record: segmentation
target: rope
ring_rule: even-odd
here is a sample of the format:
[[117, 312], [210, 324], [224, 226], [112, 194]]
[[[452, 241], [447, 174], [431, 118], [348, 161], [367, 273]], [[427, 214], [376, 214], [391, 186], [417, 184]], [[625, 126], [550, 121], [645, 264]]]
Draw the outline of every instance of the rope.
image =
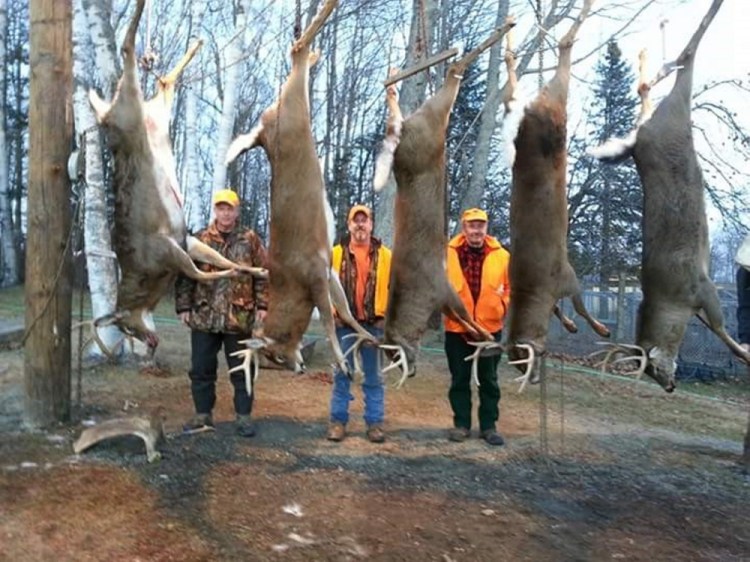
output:
[[[275, 121], [276, 131], [280, 130], [279, 129], [280, 115], [283, 108], [281, 95], [285, 81], [284, 77], [279, 72], [279, 83], [277, 96], [278, 104], [277, 102]], [[279, 161], [278, 153], [279, 155], [280, 135], [276, 134], [274, 141], [274, 161], [277, 162]], [[296, 41], [301, 34], [301, 27], [297, 30], [297, 26], [301, 21], [301, 11], [299, 13], [300, 20], [296, 22], [294, 32]], [[297, 2], [297, 7], [301, 10], [300, 3], [299, 0]], [[280, 13], [280, 23], [281, 25], [282, 17]]]
[[300, 38], [302, 30], [301, 0], [296, 0], [295, 24], [294, 25], [294, 37], [296, 41]]
[[151, 49], [151, 6], [152, 8], [151, 0], [146, 0], [146, 4], [145, 8], [146, 12], [146, 43], [144, 53], [140, 61], [142, 66], [145, 71], [150, 72], [153, 70], [157, 57], [156, 53]]
[[[429, 47], [427, 39], [427, 28], [424, 4], [424, 0], [419, 0], [419, 21], [417, 39], [417, 49], [421, 44], [421, 51], [424, 59], [428, 58]], [[430, 87], [430, 91], [434, 91], [434, 87], [431, 70], [427, 69], [427, 80]]]
[[540, 421], [540, 447], [542, 454], [546, 457], [549, 451], [548, 442], [547, 398], [547, 384], [546, 361], [546, 352], [541, 357], [536, 367], [539, 371], [540, 385], [540, 409], [539, 413]]
[[56, 295], [56, 289], [59, 283], [63, 267], [66, 261], [66, 257], [70, 250], [71, 242], [77, 227], [80, 223], [81, 210], [83, 197], [82, 195], [78, 197], [73, 214], [70, 229], [66, 238], [64, 247], [52, 285], [52, 289], [42, 308], [26, 329], [23, 337], [21, 341], [21, 346], [24, 346], [27, 340], [35, 326], [40, 319], [46, 312], [52, 300]]
[[80, 413], [82, 398], [82, 380], [83, 358], [84, 345], [83, 334], [84, 295], [84, 291], [82, 288], [79, 295], [79, 308], [78, 347], [78, 352], [76, 370], [76, 383], [75, 406], [76, 411]]
[[[82, 379], [83, 361], [84, 341], [83, 336], [84, 292], [82, 288], [79, 295], [78, 340], [78, 350], [76, 370], [76, 380], [75, 409], [80, 415], [82, 399]], [[99, 125], [94, 125], [84, 130], [79, 136], [79, 163], [82, 163], [77, 170], [77, 180], [83, 186], [83, 190], [80, 196], [82, 200], [85, 196], [85, 189], [87, 185], [85, 178], [86, 163], [87, 137], [88, 133], [97, 129]], [[81, 222], [84, 223], [85, 217], [85, 204], [81, 211]], [[79, 239], [79, 247], [85, 251], [85, 240]], [[84, 228], [79, 229], [80, 236], [83, 236]]]
[[536, 17], [539, 30], [538, 55], [539, 64], [538, 75], [538, 89], [541, 91], [544, 85], [543, 71], [544, 65], [544, 54], [542, 32], [543, 15], [542, 8], [542, 0], [536, 0]]
[[558, 373], [560, 381], [560, 425], [561, 445], [561, 449], [564, 449], [565, 443], [565, 412], [564, 389], [564, 378], [563, 369], [564, 361], [561, 361], [558, 365]]

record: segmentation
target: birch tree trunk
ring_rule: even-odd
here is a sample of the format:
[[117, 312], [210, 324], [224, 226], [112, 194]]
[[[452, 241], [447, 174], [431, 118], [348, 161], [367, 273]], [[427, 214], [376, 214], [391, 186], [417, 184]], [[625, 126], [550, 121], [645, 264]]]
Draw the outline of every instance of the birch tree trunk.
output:
[[31, 0], [30, 5], [30, 58], [28, 226], [25, 296], [26, 330], [24, 372], [25, 424], [32, 428], [42, 428], [58, 421], [66, 421], [70, 418], [71, 360], [70, 331], [71, 322], [72, 272], [69, 240], [71, 233], [70, 200], [71, 191], [67, 171], [73, 130], [71, 100], [72, 85], [71, 66], [71, 3], [55, 0]]
[[[73, 99], [76, 130], [80, 140], [79, 150], [83, 150], [85, 155], [84, 186], [84, 239], [92, 312], [94, 318], [102, 317], [114, 311], [117, 297], [117, 266], [116, 257], [112, 249], [110, 231], [107, 219], [107, 202], [100, 145], [100, 135], [93, 112], [88, 101], [88, 90], [91, 85], [87, 79], [86, 59], [87, 37], [87, 18], [84, 9], [84, 0], [73, 0], [73, 64], [74, 86]], [[99, 329], [100, 339], [109, 350], [114, 350], [117, 344], [123, 337], [120, 331], [113, 325]], [[104, 356], [103, 351], [96, 345], [92, 345], [84, 352], [90, 356]]]
[[[198, 128], [198, 96], [196, 90], [202, 87], [202, 77], [200, 82], [195, 82], [187, 86], [186, 90], [185, 113], [185, 136], [183, 162], [183, 173], [181, 181], [184, 201], [185, 201], [185, 219], [189, 231], [194, 232], [206, 224], [207, 217], [204, 213], [205, 205], [203, 201], [200, 168], [197, 139], [200, 132]], [[192, 29], [196, 29], [198, 25], [202, 20], [205, 9], [205, 2], [192, 2], [190, 12], [190, 24]], [[193, 32], [188, 44], [193, 43], [197, 34]]]
[[247, 33], [247, 18], [250, 6], [250, 0], [240, 0], [238, 4], [234, 36], [227, 46], [224, 62], [225, 84], [222, 106], [222, 113], [217, 134], [217, 145], [214, 165], [212, 187], [213, 192], [226, 188], [226, 168], [224, 160], [233, 135], [236, 111], [238, 79], [242, 66], [242, 59], [244, 55], [245, 38]]
[[111, 6], [112, 0], [83, 0], [83, 7], [86, 13], [86, 19], [95, 57], [95, 64], [98, 76], [101, 81], [102, 92], [105, 99], [111, 99], [116, 87], [120, 72], [119, 60], [117, 56], [117, 50], [114, 31], [111, 24]]
[[[492, 137], [498, 125], [497, 115], [502, 99], [502, 91], [499, 87], [500, 70], [503, 59], [503, 41], [499, 41], [490, 48], [487, 78], [487, 97], [481, 111], [478, 127], [476, 149], [474, 153], [469, 185], [464, 194], [461, 201], [460, 209], [479, 207], [486, 183], [486, 178], [489, 165], [490, 148]], [[496, 27], [501, 27], [508, 15], [509, 5], [508, 0], [499, 0], [496, 21]]]
[[[409, 44], [404, 68], [407, 68], [430, 55], [429, 48], [437, 14], [436, 0], [413, 0], [412, 15]], [[394, 218], [394, 206], [396, 190], [395, 181], [392, 176], [381, 192], [376, 210], [375, 233], [388, 246], [393, 246]], [[405, 117], [417, 109], [424, 101], [427, 81], [427, 72], [421, 72], [416, 75], [403, 81], [399, 94], [399, 104]]]
[[[0, 104], [0, 254], [1, 258], [0, 265], [0, 286], [8, 286], [18, 284], [19, 278], [17, 247], [15, 241], [11, 210], [7, 147], [5, 132], [5, 109], [4, 104]], [[7, 22], [6, 1], [0, 0], [0, 68], [6, 69], [5, 50]], [[6, 83], [4, 71], [0, 80], [0, 92], [5, 92]], [[5, 99], [4, 94], [0, 98]]]

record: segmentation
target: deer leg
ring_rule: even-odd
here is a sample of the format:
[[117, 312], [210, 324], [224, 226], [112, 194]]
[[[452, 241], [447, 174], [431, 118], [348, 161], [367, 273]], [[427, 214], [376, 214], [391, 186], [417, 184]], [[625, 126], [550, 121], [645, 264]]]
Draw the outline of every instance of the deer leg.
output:
[[158, 92], [156, 96], [163, 95], [164, 99], [164, 103], [167, 108], [170, 108], [174, 94], [174, 86], [178, 78], [193, 58], [198, 50], [202, 45], [202, 39], [194, 42], [174, 68], [165, 76], [158, 79]]
[[332, 311], [332, 306], [330, 292], [330, 282], [327, 280], [315, 283], [311, 288], [314, 304], [318, 308], [325, 331], [331, 345], [337, 363], [341, 371], [351, 377], [350, 371], [345, 357], [336, 336], [335, 324]]
[[[145, 0], [138, 0], [134, 14], [126, 33], [125, 39], [121, 48], [121, 54], [123, 61], [123, 74], [114, 98], [126, 98], [124, 105], [128, 106], [127, 110], [119, 111], [118, 125], [125, 129], [142, 126], [142, 115], [139, 100], [141, 94], [138, 82], [135, 52], [135, 41], [137, 30], [145, 4]], [[109, 115], [113, 107], [117, 110], [118, 104], [106, 102], [99, 97], [93, 88], [89, 93], [89, 101], [95, 113], [98, 124], [102, 123]], [[133, 111], [133, 105], [140, 107], [138, 111]]]
[[567, 317], [563, 312], [561, 307], [557, 304], [554, 305], [553, 312], [560, 321], [564, 328], [570, 333], [577, 333], [578, 329], [574, 321]]
[[723, 314], [717, 292], [712, 283], [708, 281], [702, 281], [700, 291], [700, 300], [701, 308], [696, 315], [703, 323], [721, 339], [734, 354], [747, 364], [750, 365], [750, 352], [747, 351], [727, 333], [724, 325]]
[[172, 267], [191, 279], [201, 282], [209, 282], [217, 279], [237, 277], [238, 273], [236, 269], [229, 269], [213, 272], [204, 272], [198, 269], [193, 261], [188, 254], [172, 239], [167, 236], [162, 239], [170, 244], [165, 257]]
[[601, 337], [610, 337], [610, 331], [606, 326], [591, 316], [585, 307], [580, 292], [577, 292], [570, 297], [576, 312], [585, 319], [594, 331]]
[[448, 302], [442, 308], [442, 313], [458, 323], [474, 337], [485, 340], [490, 341], [494, 340], [493, 336], [485, 329], [474, 321], [468, 313], [465, 307], [453, 290], [449, 291]]
[[231, 261], [209, 246], [192, 236], [187, 236], [187, 251], [190, 258], [226, 269], [236, 269], [264, 279], [268, 277], [268, 272], [265, 268], [248, 266]]
[[329, 281], [330, 299], [340, 319], [351, 328], [356, 331], [358, 335], [374, 344], [378, 343], [376, 338], [361, 326], [354, 317], [348, 304], [344, 290], [339, 277], [332, 269], [329, 276]]
[[305, 48], [309, 48], [315, 36], [328, 18], [337, 4], [337, 0], [327, 0], [323, 7], [320, 10], [301, 35], [299, 39], [295, 42], [292, 48], [293, 53]]
[[505, 35], [511, 29], [516, 25], [512, 17], [508, 17], [502, 27], [496, 29], [489, 37], [473, 50], [466, 54], [460, 59], [451, 64], [446, 75], [444, 83], [441, 89], [428, 103], [438, 112], [448, 114], [451, 110], [456, 98], [464, 74], [466, 70], [479, 56], [483, 52], [488, 49]]

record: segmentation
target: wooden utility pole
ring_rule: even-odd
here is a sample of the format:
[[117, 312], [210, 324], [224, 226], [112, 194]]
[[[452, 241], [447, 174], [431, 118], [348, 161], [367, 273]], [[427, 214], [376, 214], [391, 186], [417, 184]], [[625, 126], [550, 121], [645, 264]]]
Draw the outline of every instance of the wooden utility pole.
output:
[[72, 19], [71, 2], [64, 0], [30, 0], [30, 44], [29, 159], [28, 187], [25, 304], [26, 339], [25, 344], [25, 425], [34, 428], [45, 427], [56, 421], [65, 421], [70, 417], [71, 317], [71, 253], [69, 243], [71, 224], [71, 188], [67, 173], [67, 160], [71, 150], [73, 130], [72, 97]]

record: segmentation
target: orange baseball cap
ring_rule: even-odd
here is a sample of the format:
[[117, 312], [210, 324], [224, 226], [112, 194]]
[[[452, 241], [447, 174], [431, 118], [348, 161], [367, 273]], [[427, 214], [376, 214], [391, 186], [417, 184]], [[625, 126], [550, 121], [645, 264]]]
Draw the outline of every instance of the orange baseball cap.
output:
[[464, 211], [461, 218], [462, 222], [479, 221], [488, 222], [488, 217], [487, 213], [483, 210], [478, 208], [472, 208]]
[[213, 205], [216, 205], [220, 203], [225, 203], [235, 207], [239, 206], [240, 202], [239, 198], [236, 192], [230, 189], [224, 189], [216, 192], [213, 196]]
[[372, 214], [371, 210], [367, 206], [360, 204], [353, 206], [350, 210], [348, 214], [348, 221], [352, 221], [356, 214], [360, 212], [365, 214], [368, 218], [372, 219]]

